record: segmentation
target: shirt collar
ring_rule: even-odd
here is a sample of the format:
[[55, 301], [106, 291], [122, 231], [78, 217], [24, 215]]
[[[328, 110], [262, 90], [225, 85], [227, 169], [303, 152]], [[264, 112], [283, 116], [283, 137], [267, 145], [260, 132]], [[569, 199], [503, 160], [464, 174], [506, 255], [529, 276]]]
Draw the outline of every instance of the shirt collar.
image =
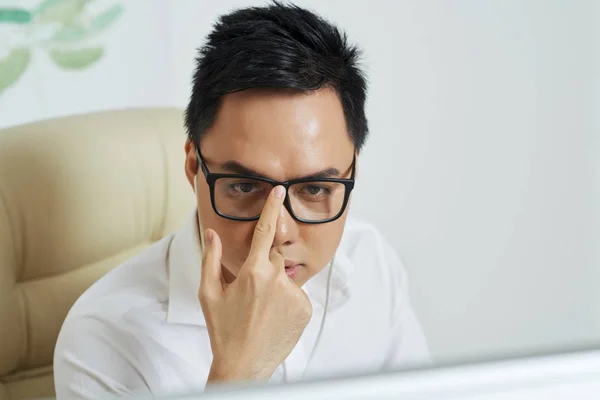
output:
[[[167, 317], [167, 323], [206, 326], [205, 321], [198, 298], [198, 292], [201, 276], [202, 251], [200, 245], [197, 210], [194, 210], [180, 230], [175, 233], [168, 247], [166, 258], [169, 283], [169, 299]], [[341, 245], [338, 249], [334, 258], [327, 266], [307, 282], [303, 288], [309, 296], [314, 307], [325, 307], [327, 295], [327, 288], [329, 280], [329, 299], [326, 312], [331, 312], [343, 305], [350, 297], [349, 278], [354, 266]], [[333, 268], [330, 281], [329, 274], [329, 268]]]

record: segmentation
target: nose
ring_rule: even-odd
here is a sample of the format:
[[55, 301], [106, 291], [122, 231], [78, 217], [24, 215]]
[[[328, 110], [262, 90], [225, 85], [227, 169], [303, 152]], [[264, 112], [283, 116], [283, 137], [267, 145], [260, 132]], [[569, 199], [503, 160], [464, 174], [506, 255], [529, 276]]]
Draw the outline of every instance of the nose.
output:
[[290, 214], [286, 208], [282, 205], [280, 212], [277, 222], [275, 236], [274, 235], [273, 247], [281, 247], [285, 246], [290, 245], [296, 242], [298, 238], [298, 228], [297, 223]]

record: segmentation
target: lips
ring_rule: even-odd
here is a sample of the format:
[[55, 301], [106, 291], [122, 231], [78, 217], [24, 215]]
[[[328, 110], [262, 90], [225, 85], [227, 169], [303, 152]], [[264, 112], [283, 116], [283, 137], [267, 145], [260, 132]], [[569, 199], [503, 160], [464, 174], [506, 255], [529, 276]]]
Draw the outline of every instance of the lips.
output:
[[296, 278], [297, 273], [301, 266], [301, 264], [299, 264], [295, 261], [286, 259], [285, 262], [285, 271], [288, 277], [292, 279], [292, 280]]

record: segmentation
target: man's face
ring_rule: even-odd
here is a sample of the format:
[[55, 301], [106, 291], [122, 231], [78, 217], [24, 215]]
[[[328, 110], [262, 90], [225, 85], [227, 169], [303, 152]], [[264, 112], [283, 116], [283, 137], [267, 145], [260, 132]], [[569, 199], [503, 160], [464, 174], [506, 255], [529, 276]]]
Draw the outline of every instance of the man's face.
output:
[[[341, 104], [335, 92], [328, 88], [306, 94], [288, 91], [247, 90], [224, 96], [215, 121], [201, 141], [200, 150], [209, 171], [213, 173], [234, 173], [228, 166], [232, 161], [265, 177], [278, 181], [285, 181], [305, 177], [329, 169], [335, 169], [341, 173], [333, 178], [350, 178], [354, 147], [348, 134]], [[347, 214], [347, 206], [344, 214], [336, 221], [320, 224], [306, 224], [295, 221], [285, 209], [278, 221], [272, 250], [278, 252], [287, 260], [300, 264], [294, 280], [300, 287], [324, 267], [334, 255], [340, 241]], [[209, 189], [201, 170], [197, 168], [196, 154], [192, 143], [186, 142], [186, 174], [191, 185], [197, 171], [197, 200], [200, 219], [204, 229], [211, 228], [220, 236], [223, 246], [222, 263], [226, 280], [234, 279], [246, 259], [250, 249], [256, 221], [243, 222], [226, 219], [217, 215], [212, 208]]]

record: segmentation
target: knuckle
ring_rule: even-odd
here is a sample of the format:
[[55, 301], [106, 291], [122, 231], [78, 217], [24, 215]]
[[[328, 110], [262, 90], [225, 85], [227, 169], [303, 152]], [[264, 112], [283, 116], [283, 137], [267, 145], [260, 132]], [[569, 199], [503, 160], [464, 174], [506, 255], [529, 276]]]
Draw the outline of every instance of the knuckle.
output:
[[248, 254], [247, 258], [243, 265], [242, 269], [247, 269], [251, 271], [259, 266], [261, 262], [262, 257], [258, 254], [253, 254], [251, 251], [250, 254]]
[[203, 266], [205, 266], [209, 261], [209, 256], [208, 252], [204, 252], [202, 256], [202, 261], [201, 259], [202, 265]]
[[209, 291], [201, 285], [198, 295], [199, 300], [201, 304], [203, 307], [213, 303], [216, 300], [214, 295]]
[[276, 288], [281, 291], [285, 291], [289, 284], [289, 279], [285, 273], [281, 273], [277, 275], [277, 278], [275, 282]]
[[267, 235], [274, 230], [274, 225], [272, 222], [268, 221], [259, 221], [256, 226], [255, 231], [260, 235]]
[[299, 292], [297, 301], [298, 307], [298, 311], [301, 317], [307, 321], [311, 319], [313, 311], [313, 308], [311, 303], [307, 296], [302, 292]]
[[310, 302], [311, 301], [304, 301], [302, 305], [301, 306], [301, 317], [302, 315], [304, 321], [307, 322], [312, 318], [313, 310], [312, 306]]
[[249, 272], [248, 276], [249, 276], [250, 281], [254, 283], [255, 284], [262, 284], [269, 281], [271, 278], [272, 273], [271, 273], [270, 269], [266, 268], [252, 268]]

